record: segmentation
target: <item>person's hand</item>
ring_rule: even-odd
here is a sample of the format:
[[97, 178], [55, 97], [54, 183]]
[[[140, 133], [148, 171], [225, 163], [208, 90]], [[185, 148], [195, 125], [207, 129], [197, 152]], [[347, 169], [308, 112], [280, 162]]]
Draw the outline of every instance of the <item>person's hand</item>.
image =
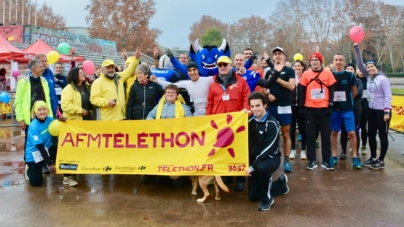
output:
[[331, 103], [327, 106], [329, 107], [326, 109], [326, 114], [327, 116], [331, 116], [332, 114], [333, 109], [333, 105]]
[[242, 112], [247, 113], [251, 113], [251, 111], [245, 108], [241, 110]]
[[50, 165], [52, 166], [48, 166], [49, 171], [54, 174], [56, 174], [56, 169], [55, 165]]
[[240, 67], [239, 72], [240, 75], [244, 75], [246, 72], [246, 71], [245, 67]]
[[263, 55], [264, 59], [268, 59], [269, 57], [266, 51], [263, 53]]
[[168, 56], [171, 61], [173, 57], [173, 55], [170, 49], [167, 49], [166, 52], [167, 57]]
[[19, 123], [19, 127], [21, 130], [25, 130], [26, 126], [26, 125], [24, 121], [20, 121]]
[[353, 46], [354, 47], [358, 46], [359, 44], [358, 43], [354, 43]]
[[384, 114], [384, 121], [386, 122], [390, 119], [390, 115], [388, 114]]
[[252, 170], [250, 168], [246, 168], [245, 173], [246, 171], [246, 176], [251, 176]]
[[57, 82], [58, 82], [57, 76], [56, 78], [54, 75], [54, 81]]
[[116, 104], [116, 99], [111, 99], [110, 101], [109, 99], [108, 106], [110, 107], [114, 107]]
[[58, 118], [59, 121], [66, 122], [67, 118], [62, 116]]
[[274, 68], [277, 72], [281, 72], [285, 65], [285, 63], [284, 62], [280, 62], [280, 63], [274, 66]]
[[159, 54], [159, 50], [158, 46], [155, 46], [153, 49], [153, 55], [154, 59], [157, 59]]
[[86, 116], [88, 113], [88, 111], [84, 109], [82, 109], [82, 116]]
[[276, 100], [275, 96], [271, 95], [273, 94], [268, 94], [268, 99], [271, 103], [272, 102]]
[[139, 61], [141, 57], [141, 49], [138, 47], [136, 50], [135, 55], [135, 59], [136, 57]]
[[313, 45], [313, 46], [315, 50], [315, 52], [320, 52], [320, 48], [316, 45]]
[[157, 79], [156, 75], [152, 74], [154, 75], [150, 76], [150, 81], [155, 82], [156, 78]]
[[256, 53], [253, 53], [251, 57], [248, 59], [252, 62], [254, 62], [258, 57], [257, 58], [258, 52], [254, 52]]
[[125, 59], [127, 59], [127, 54], [126, 49], [122, 49], [121, 52], [122, 50], [122, 57]]

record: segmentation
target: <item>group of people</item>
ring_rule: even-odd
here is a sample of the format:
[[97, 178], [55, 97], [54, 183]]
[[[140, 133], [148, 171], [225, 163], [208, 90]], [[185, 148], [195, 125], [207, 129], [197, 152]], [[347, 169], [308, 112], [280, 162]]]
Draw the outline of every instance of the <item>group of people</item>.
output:
[[[274, 201], [274, 196], [288, 193], [288, 177], [283, 173], [276, 181], [272, 181], [272, 174], [279, 168], [281, 161], [281, 152], [279, 148], [280, 135], [283, 139], [284, 172], [292, 172], [290, 160], [297, 157], [295, 137], [297, 123], [301, 137], [302, 147], [299, 158], [310, 160], [306, 168], [310, 170], [317, 168], [316, 151], [316, 139], [321, 132], [322, 167], [332, 171], [337, 164], [337, 136], [342, 127], [341, 140], [343, 150], [339, 159], [346, 159], [346, 146], [348, 135], [351, 144], [354, 168], [359, 169], [363, 166], [358, 156], [359, 144], [359, 128], [362, 132], [363, 146], [366, 146], [366, 118], [369, 119], [368, 133], [371, 156], [363, 165], [375, 169], [384, 168], [384, 159], [388, 145], [387, 135], [391, 112], [391, 92], [388, 80], [383, 73], [378, 71], [376, 63], [372, 61], [363, 64], [358, 45], [355, 44], [356, 59], [362, 76], [356, 77], [355, 65], [346, 63], [342, 54], [335, 54], [334, 59], [335, 71], [324, 70], [322, 54], [316, 51], [310, 57], [310, 66], [298, 60], [292, 63], [292, 68], [286, 66], [286, 57], [283, 48], [277, 47], [272, 50], [272, 60], [265, 52], [260, 60], [251, 48], [246, 48], [242, 54], [236, 54], [233, 61], [227, 56], [220, 56], [216, 63], [218, 74], [213, 76], [201, 77], [196, 62], [188, 62], [188, 55], [181, 55], [179, 61], [173, 57], [170, 51], [160, 57], [157, 47], [154, 51], [155, 67], [150, 67], [145, 63], [140, 63], [141, 49], [137, 49], [135, 55], [128, 58], [125, 53], [125, 68], [122, 72], [112, 60], [106, 59], [89, 81], [80, 66], [72, 68], [67, 77], [61, 75], [61, 64], [55, 65], [56, 75], [49, 70], [45, 55], [38, 55], [29, 63], [30, 71], [26, 76], [18, 81], [16, 94], [15, 109], [20, 128], [26, 131], [26, 144], [24, 150], [24, 158], [26, 162], [26, 178], [32, 186], [39, 186], [43, 183], [42, 171], [47, 169], [54, 174], [56, 171], [54, 164], [57, 149], [57, 138], [50, 135], [47, 128], [54, 119], [64, 120], [110, 120], [108, 121], [176, 118], [209, 115], [240, 111], [252, 112], [249, 122], [249, 160], [250, 166], [246, 171], [246, 176], [250, 176], [248, 184], [249, 197], [251, 201], [261, 201], [258, 210], [269, 210]], [[241, 176], [235, 178], [237, 192], [243, 192], [246, 178]], [[73, 186], [78, 184], [72, 175], [64, 175], [63, 184]], [[380, 157], [376, 158], [376, 135], [378, 131], [381, 143]], [[176, 186], [182, 185], [183, 178], [172, 176], [173, 182]], [[173, 66], [180, 64], [187, 69], [186, 73], [176, 70]], [[224, 177], [223, 181], [228, 184], [234, 182], [234, 177]], [[251, 64], [258, 59], [256, 66]]]

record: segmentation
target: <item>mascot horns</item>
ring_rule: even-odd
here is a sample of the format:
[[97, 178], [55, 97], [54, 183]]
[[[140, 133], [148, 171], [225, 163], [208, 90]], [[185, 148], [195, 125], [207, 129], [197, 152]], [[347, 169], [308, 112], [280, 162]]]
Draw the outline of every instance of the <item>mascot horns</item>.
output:
[[220, 51], [224, 51], [225, 47], [226, 49], [226, 43], [227, 45], [226, 39], [225, 41], [224, 37], [221, 45], [218, 49]]
[[196, 39], [195, 43], [194, 41], [194, 47], [196, 48], [196, 52], [203, 50], [202, 49], [202, 48], [199, 44], [199, 39]]

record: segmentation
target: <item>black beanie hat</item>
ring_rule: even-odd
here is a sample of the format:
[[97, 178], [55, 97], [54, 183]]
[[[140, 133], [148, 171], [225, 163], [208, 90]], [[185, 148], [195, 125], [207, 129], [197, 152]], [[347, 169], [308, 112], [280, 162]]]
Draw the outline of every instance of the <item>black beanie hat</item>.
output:
[[354, 75], [356, 72], [356, 65], [352, 63], [348, 63], [345, 67], [345, 69], [350, 66], [354, 68]]
[[191, 68], [195, 68], [198, 69], [198, 67], [196, 63], [192, 61], [188, 63], [187, 66], [187, 70]]
[[371, 60], [370, 60], [366, 62], [366, 66], [370, 64], [373, 64], [377, 69], [378, 67], [375, 61]]

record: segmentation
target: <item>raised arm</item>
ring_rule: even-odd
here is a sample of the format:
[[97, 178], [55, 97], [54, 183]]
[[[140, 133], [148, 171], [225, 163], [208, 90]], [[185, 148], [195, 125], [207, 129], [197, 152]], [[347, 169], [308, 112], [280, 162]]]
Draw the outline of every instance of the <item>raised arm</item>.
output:
[[359, 69], [364, 76], [368, 77], [369, 75], [366, 69], [366, 66], [364, 65], [360, 50], [360, 48], [359, 44], [355, 43], [354, 46], [354, 51], [357, 65]]

